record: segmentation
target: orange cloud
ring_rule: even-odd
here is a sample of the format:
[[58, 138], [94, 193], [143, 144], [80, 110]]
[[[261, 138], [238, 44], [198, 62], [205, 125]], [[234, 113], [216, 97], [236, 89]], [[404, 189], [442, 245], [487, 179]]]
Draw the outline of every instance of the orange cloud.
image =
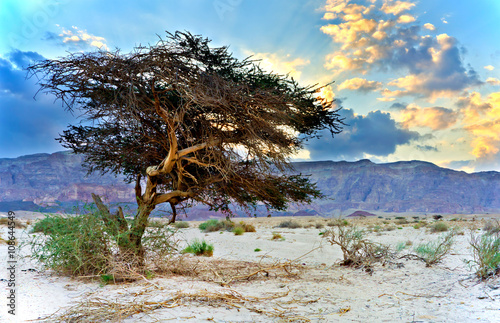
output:
[[484, 69], [491, 71], [492, 71], [496, 68], [495, 67], [491, 65], [486, 65], [488, 66], [484, 66]]
[[398, 19], [398, 23], [405, 23], [403, 24], [410, 23], [416, 21], [415, 17], [414, 17], [410, 15], [401, 15]]

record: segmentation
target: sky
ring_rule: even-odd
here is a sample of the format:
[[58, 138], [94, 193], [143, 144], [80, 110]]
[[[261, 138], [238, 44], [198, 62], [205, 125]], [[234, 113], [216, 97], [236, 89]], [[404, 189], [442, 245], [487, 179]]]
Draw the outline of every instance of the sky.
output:
[[78, 116], [65, 111], [62, 104], [49, 95], [39, 93], [35, 78], [27, 78], [26, 67], [37, 61], [65, 56], [75, 52], [102, 50], [129, 52], [139, 45], [154, 45], [166, 32], [187, 31], [210, 38], [214, 46], [228, 46], [234, 56], [241, 59], [253, 55], [267, 71], [293, 76], [302, 85], [334, 83], [324, 88], [322, 95], [336, 100], [347, 125], [342, 133], [332, 138], [326, 131], [320, 139], [310, 140], [294, 160], [349, 160], [369, 159], [378, 163], [412, 160], [423, 160], [445, 167], [468, 172], [500, 170], [500, 20], [500, 0], [419, 0], [185, 0], [137, 1], [1, 0], [0, 5], [0, 158], [12, 158], [33, 153], [51, 153], [63, 149], [55, 139], [68, 125], [79, 122]]

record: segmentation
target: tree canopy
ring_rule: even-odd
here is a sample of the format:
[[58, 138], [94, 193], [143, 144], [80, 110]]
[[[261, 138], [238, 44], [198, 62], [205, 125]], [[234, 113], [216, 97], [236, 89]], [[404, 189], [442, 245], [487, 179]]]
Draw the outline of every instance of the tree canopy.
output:
[[67, 109], [80, 113], [85, 123], [69, 126], [58, 139], [63, 146], [85, 156], [85, 166], [91, 171], [111, 172], [125, 175], [128, 181], [136, 181], [136, 195], [139, 208], [151, 210], [160, 203], [169, 202], [172, 207], [185, 201], [194, 200], [228, 212], [230, 202], [247, 208], [261, 202], [269, 208], [282, 209], [290, 202], [307, 202], [322, 195], [306, 177], [288, 172], [289, 157], [303, 147], [304, 141], [317, 136], [319, 130], [328, 129], [333, 136], [342, 130], [342, 120], [332, 102], [318, 96], [319, 86], [302, 86], [287, 76], [263, 71], [256, 62], [250, 58], [239, 60], [232, 56], [227, 47], [210, 47], [210, 40], [187, 32], [175, 32], [156, 44], [137, 48], [131, 53], [101, 51], [88, 53], [75, 53], [62, 58], [40, 62], [28, 68], [31, 74], [37, 76], [41, 91], [54, 94]]

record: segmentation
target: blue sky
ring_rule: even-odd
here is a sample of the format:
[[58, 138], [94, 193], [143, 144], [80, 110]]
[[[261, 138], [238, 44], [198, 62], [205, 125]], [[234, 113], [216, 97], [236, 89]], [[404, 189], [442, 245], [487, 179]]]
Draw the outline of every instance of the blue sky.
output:
[[266, 0], [103, 1], [35, 0], [3, 0], [0, 4], [0, 158], [63, 150], [54, 139], [70, 124], [78, 121], [50, 96], [40, 94], [33, 98], [37, 91], [34, 79], [25, 79], [26, 71], [22, 68], [37, 60], [55, 58], [72, 52], [102, 49], [128, 51], [141, 44], [153, 44], [168, 31], [185, 30], [211, 38], [215, 46], [228, 45], [236, 57], [243, 58], [251, 55], [260, 59], [263, 67], [279, 73], [289, 73], [303, 84], [324, 84], [335, 81], [323, 94], [336, 99], [348, 124], [343, 133], [333, 139], [327, 135], [310, 142], [297, 158], [304, 160], [354, 160], [368, 158], [377, 163], [419, 159], [432, 162], [441, 166], [467, 171], [500, 170], [500, 42], [497, 37], [500, 26], [500, 0], [459, 1], [423, 0], [419, 1], [391, 0]]

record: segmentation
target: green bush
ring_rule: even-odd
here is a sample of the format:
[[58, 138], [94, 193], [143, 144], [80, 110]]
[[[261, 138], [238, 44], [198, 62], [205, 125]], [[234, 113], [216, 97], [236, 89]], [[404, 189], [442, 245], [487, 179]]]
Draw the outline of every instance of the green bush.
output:
[[234, 235], [244, 235], [242, 234], [246, 231], [245, 230], [244, 228], [240, 226], [236, 226], [233, 230]]
[[470, 242], [473, 252], [473, 260], [464, 260], [475, 272], [478, 277], [485, 279], [491, 276], [500, 274], [500, 237], [493, 235], [483, 235], [479, 237], [472, 234]]
[[190, 226], [188, 222], [182, 221], [178, 221], [180, 222], [175, 222], [174, 226], [176, 226], [174, 227], [178, 229], [185, 228], [189, 228]]
[[204, 222], [199, 225], [199, 229], [203, 231], [204, 232], [212, 232], [224, 230], [228, 231], [232, 231], [235, 225], [232, 221], [228, 221], [226, 220], [220, 221], [216, 219], [211, 219]]
[[70, 233], [73, 231], [72, 228], [73, 225], [77, 225], [82, 221], [77, 217], [70, 217], [58, 215], [46, 215], [44, 218], [34, 223], [31, 233], [38, 233], [40, 232], [48, 235], [57, 233], [62, 234]]
[[209, 257], [213, 255], [213, 251], [214, 249], [213, 245], [209, 244], [204, 240], [200, 240], [196, 239], [189, 243], [188, 246], [181, 252], [184, 253], [190, 253], [194, 254], [198, 256], [205, 256]]
[[287, 221], [283, 221], [276, 227], [281, 228], [292, 228], [290, 229], [302, 228], [302, 226], [298, 223], [292, 220], [285, 220]]
[[449, 231], [448, 230], [449, 228], [447, 224], [443, 222], [435, 222], [430, 228], [432, 233], [443, 232]]
[[253, 252], [258, 252], [263, 251], [259, 248], [257, 248], [253, 250], [255, 251]]
[[55, 216], [47, 216], [43, 219], [35, 224], [32, 232], [43, 232], [46, 236], [36, 236], [30, 241], [33, 258], [59, 273], [79, 276], [84, 275], [98, 275], [107, 273], [111, 268], [113, 239], [109, 235], [105, 233], [105, 227], [98, 213], [94, 212], [71, 217]]

